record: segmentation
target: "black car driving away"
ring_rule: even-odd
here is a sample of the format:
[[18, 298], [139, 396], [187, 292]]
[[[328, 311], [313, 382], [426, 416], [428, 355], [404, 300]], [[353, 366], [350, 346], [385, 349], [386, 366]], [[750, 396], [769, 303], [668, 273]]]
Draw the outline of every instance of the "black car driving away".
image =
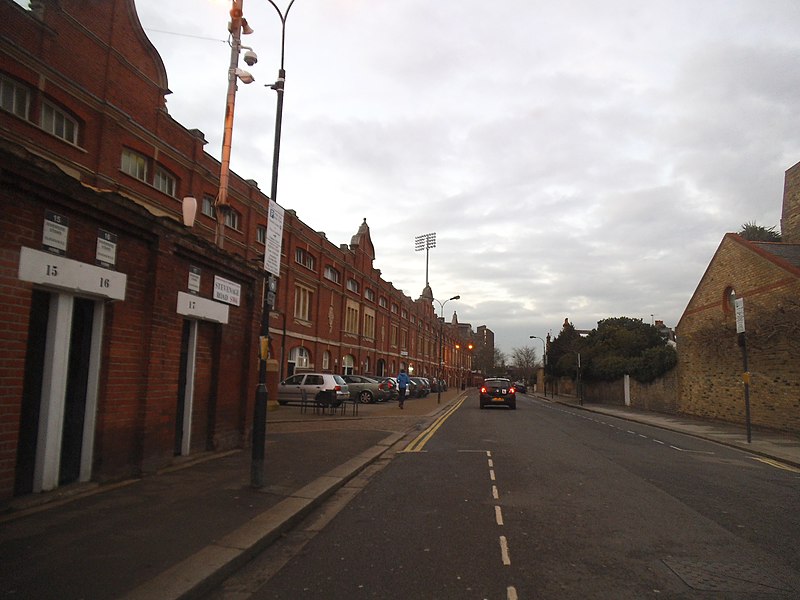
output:
[[508, 406], [511, 410], [516, 410], [516, 391], [510, 380], [505, 378], [489, 378], [484, 380], [480, 388], [480, 397], [479, 401], [481, 410], [487, 406], [503, 405]]

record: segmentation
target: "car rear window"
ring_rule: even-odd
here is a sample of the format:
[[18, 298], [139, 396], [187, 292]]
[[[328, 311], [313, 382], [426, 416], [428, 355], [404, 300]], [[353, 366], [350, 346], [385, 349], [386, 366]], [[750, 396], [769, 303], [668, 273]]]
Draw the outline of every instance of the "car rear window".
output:
[[510, 386], [511, 384], [509, 380], [503, 379], [488, 379], [484, 381], [484, 385], [501, 386]]
[[335, 382], [340, 385], [346, 385], [346, 383], [344, 379], [341, 376], [337, 375], [333, 375]]

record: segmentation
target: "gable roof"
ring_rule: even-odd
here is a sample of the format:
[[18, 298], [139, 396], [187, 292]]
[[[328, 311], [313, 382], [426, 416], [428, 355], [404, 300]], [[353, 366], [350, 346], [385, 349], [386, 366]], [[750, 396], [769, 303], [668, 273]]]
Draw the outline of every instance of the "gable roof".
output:
[[[728, 243], [736, 243], [752, 253], [756, 257], [766, 261], [784, 270], [792, 276], [800, 279], [800, 244], [793, 244], [778, 242], [758, 242], [750, 241], [735, 233], [726, 233], [689, 300], [685, 309], [676, 326], [679, 328], [708, 276], [719, 255], [722, 248]], [[752, 266], [758, 270], [760, 261], [754, 259]]]

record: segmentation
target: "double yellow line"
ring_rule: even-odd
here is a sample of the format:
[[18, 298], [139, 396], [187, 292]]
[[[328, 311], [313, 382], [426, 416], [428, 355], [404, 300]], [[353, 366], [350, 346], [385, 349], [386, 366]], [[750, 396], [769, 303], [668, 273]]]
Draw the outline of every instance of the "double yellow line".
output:
[[773, 467], [795, 473], [800, 473], [800, 469], [790, 465], [772, 459], [761, 457], [750, 457], [754, 460], [764, 463]]
[[427, 428], [403, 449], [402, 452], [421, 452], [425, 445], [442, 425], [446, 419], [450, 416], [462, 405], [466, 398], [465, 394], [461, 399], [456, 402], [443, 413]]

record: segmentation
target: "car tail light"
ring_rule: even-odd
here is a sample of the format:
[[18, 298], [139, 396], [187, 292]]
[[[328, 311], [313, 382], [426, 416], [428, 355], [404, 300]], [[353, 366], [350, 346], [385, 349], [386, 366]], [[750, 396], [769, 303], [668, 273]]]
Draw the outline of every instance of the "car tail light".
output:
[[510, 387], [512, 388], [509, 388], [508, 393], [513, 394], [517, 393], [516, 392], [516, 389], [514, 387]]
[[341, 391], [342, 389], [340, 385], [336, 385], [334, 388], [334, 391], [337, 392]]
[[487, 393], [487, 389], [484, 385], [482, 388], [481, 386], [481, 393]]

